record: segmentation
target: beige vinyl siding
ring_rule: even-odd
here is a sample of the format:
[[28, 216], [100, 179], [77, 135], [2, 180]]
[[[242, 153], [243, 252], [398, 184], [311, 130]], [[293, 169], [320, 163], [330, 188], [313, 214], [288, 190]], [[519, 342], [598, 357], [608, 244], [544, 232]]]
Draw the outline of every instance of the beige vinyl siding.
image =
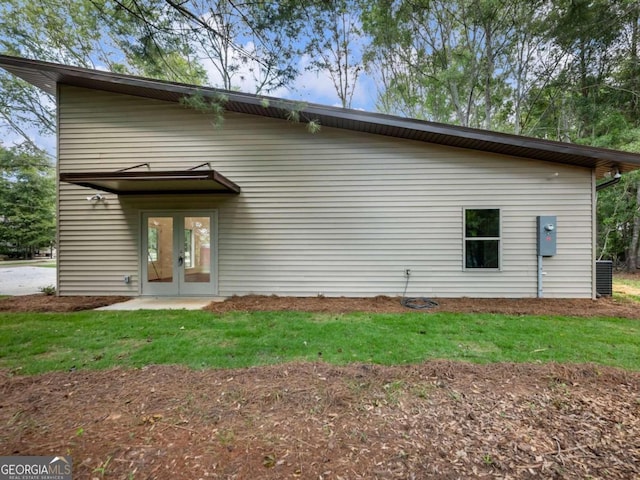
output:
[[[142, 211], [198, 209], [218, 211], [218, 294], [345, 295], [349, 296], [400, 295], [405, 285], [404, 268], [411, 268], [409, 295], [501, 297], [527, 297], [536, 296], [536, 215], [558, 215], [558, 255], [545, 260], [544, 294], [549, 297], [590, 297], [592, 293], [592, 176], [590, 170], [329, 128], [312, 135], [302, 125], [274, 119], [227, 113], [222, 127], [214, 128], [206, 116], [172, 103], [62, 86], [59, 97], [59, 172], [113, 171], [147, 161], [153, 170], [186, 169], [205, 162], [242, 187], [240, 196], [202, 195], [122, 197], [107, 193], [107, 202], [94, 204], [85, 199], [96, 191], [66, 184], [60, 185], [60, 294], [139, 294], [140, 219]], [[501, 271], [463, 271], [463, 208], [501, 208]], [[123, 275], [132, 275], [132, 284], [124, 284]]]

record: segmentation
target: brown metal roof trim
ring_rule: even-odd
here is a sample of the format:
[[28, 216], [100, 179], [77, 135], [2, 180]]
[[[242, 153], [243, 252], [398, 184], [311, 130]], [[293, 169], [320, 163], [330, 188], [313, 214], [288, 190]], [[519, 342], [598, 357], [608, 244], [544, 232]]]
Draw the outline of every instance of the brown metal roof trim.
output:
[[[318, 121], [323, 126], [376, 134], [468, 149], [595, 169], [599, 177], [616, 169], [622, 173], [640, 169], [640, 154], [599, 148], [437, 123], [323, 105], [304, 103], [300, 115], [302, 119]], [[218, 95], [222, 93], [229, 99], [225, 106], [227, 111], [284, 119], [288, 117], [292, 107], [299, 104], [294, 101], [158, 80], [94, 70], [8, 56], [0, 55], [0, 66], [47, 92], [55, 96], [56, 83], [175, 102], [185, 96], [200, 93], [204, 95]]]
[[157, 171], [133, 172], [129, 171], [113, 172], [78, 173], [59, 173], [60, 181], [121, 195], [166, 194], [238, 194], [241, 190], [240, 186], [213, 170], [203, 171], [189, 170], [187, 171]]

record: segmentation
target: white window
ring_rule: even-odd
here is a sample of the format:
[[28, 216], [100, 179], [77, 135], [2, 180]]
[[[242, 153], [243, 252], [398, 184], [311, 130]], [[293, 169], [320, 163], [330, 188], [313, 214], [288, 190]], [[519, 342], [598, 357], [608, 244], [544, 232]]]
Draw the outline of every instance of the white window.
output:
[[500, 269], [500, 244], [501, 240], [500, 235], [501, 228], [500, 221], [500, 209], [464, 209], [464, 265], [465, 269]]

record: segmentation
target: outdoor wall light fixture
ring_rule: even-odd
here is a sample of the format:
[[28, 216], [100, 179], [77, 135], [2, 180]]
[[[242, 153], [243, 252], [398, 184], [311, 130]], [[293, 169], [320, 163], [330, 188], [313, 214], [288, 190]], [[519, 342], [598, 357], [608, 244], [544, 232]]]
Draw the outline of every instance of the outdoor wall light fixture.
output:
[[86, 197], [87, 201], [100, 201], [105, 200], [105, 196], [104, 196], [101, 194], [94, 194], [96, 195]]
[[603, 176], [608, 179], [611, 178], [617, 179], [621, 177], [621, 174], [618, 168], [614, 168], [613, 170], [608, 170], [610, 171], [605, 172]]

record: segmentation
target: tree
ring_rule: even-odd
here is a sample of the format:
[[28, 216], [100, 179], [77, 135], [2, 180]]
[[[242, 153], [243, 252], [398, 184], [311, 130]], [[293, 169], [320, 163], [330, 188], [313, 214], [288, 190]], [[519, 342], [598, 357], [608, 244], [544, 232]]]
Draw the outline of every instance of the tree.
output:
[[299, 29], [303, 35], [301, 39], [303, 43], [302, 52], [310, 58], [309, 70], [320, 73], [327, 73], [333, 84], [336, 93], [343, 107], [350, 109], [358, 78], [363, 69], [362, 58], [364, 43], [364, 36], [360, 26], [361, 18], [361, 11], [357, 0], [331, 0], [330, 1], [296, 2], [298, 7], [290, 17], [290, 21], [299, 23]]
[[[205, 83], [206, 73], [195, 59], [192, 46], [173, 36], [169, 27], [171, 19], [162, 16], [160, 11], [139, 8], [134, 15], [130, 13], [130, 0], [48, 0], [44, 2], [33, 2], [26, 0], [5, 0], [0, 5], [0, 53], [90, 68], [102, 68], [121, 73], [134, 73], [163, 79], [193, 83]], [[34, 139], [35, 134], [54, 136], [55, 130], [55, 101], [31, 85], [3, 71], [0, 74], [0, 128], [16, 137], [33, 149], [41, 149]]]
[[0, 213], [0, 248], [4, 253], [21, 258], [31, 258], [40, 248], [51, 247], [55, 242], [55, 187], [54, 170], [45, 156], [37, 152], [15, 148], [10, 149], [0, 148]]
[[[597, 206], [598, 240], [598, 258], [612, 259], [617, 266], [624, 267], [627, 271], [634, 272], [640, 267], [640, 170], [622, 176], [618, 184], [598, 192]], [[622, 150], [640, 152], [640, 128], [627, 129], [622, 133], [613, 137], [607, 135], [597, 138], [594, 143], [600, 146], [606, 146]], [[618, 143], [612, 143], [613, 139]]]
[[640, 172], [633, 172], [622, 176], [620, 184], [607, 188], [598, 192], [598, 258], [611, 259], [617, 267], [623, 267], [630, 272], [635, 272], [640, 265], [639, 251], [640, 235]]
[[610, 89], [613, 71], [620, 58], [620, 47], [621, 33], [624, 27], [623, 2], [604, 0], [553, 0], [553, 8], [547, 16], [548, 28], [547, 35], [553, 47], [561, 53], [561, 61], [562, 67], [555, 78], [558, 89], [556, 110], [568, 113], [559, 126], [559, 139], [574, 141], [581, 138], [598, 136], [603, 133], [597, 129], [603, 114], [607, 115], [606, 98]]
[[380, 1], [371, 3], [365, 10], [363, 23], [365, 31], [371, 35], [372, 42], [367, 55], [368, 66], [380, 80], [379, 108], [389, 113], [408, 113], [415, 117], [455, 124], [493, 129], [502, 127], [501, 123], [512, 115], [504, 109], [513, 106], [516, 102], [508, 102], [514, 80], [508, 76], [513, 72], [510, 62], [515, 58], [513, 54], [517, 32], [524, 28], [523, 20], [531, 18], [537, 2], [525, 4], [515, 0], [504, 1], [488, 0], [418, 0], [395, 2]]
[[290, 83], [297, 73], [294, 43], [298, 33], [291, 21], [291, 6], [277, 2], [238, 2], [231, 0], [128, 0], [134, 7], [139, 8], [144, 2], [153, 10], [163, 11], [165, 15], [175, 19], [171, 27], [171, 33], [189, 45], [194, 45], [201, 61], [210, 65], [218, 74], [212, 80], [215, 85], [230, 90], [237, 88], [242, 84], [253, 86], [254, 93], [267, 93]]
[[[636, 1], [626, 0], [607, 1], [603, 0], [556, 0], [550, 19], [549, 35], [553, 43], [564, 55], [563, 67], [553, 82], [558, 93], [551, 103], [556, 114], [557, 129], [560, 139], [597, 146], [640, 152], [640, 118], [638, 108], [640, 95], [638, 51], [640, 24], [640, 7]], [[598, 192], [598, 254], [600, 258], [610, 258], [618, 265], [635, 272], [639, 263], [640, 223], [640, 174], [635, 173], [623, 175], [619, 185]], [[544, 125], [546, 119], [541, 118], [540, 125]]]
[[459, 2], [416, 0], [405, 2], [387, 2], [383, 0], [371, 3], [364, 13], [364, 29], [372, 36], [372, 42], [367, 54], [368, 68], [377, 76], [380, 83], [378, 108], [387, 113], [408, 115], [414, 117], [469, 126], [472, 113], [470, 108], [477, 86], [472, 68], [472, 52], [461, 44], [469, 36], [461, 32]]

